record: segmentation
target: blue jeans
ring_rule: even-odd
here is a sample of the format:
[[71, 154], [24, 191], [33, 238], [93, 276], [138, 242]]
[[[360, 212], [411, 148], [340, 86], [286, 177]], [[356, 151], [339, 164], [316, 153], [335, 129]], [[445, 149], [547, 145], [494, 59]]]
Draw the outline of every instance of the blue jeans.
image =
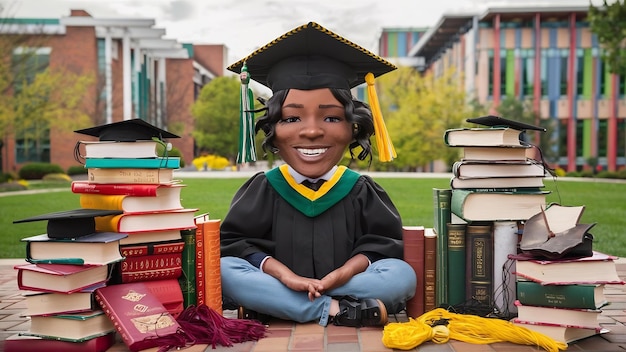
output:
[[237, 306], [243, 306], [254, 311], [282, 319], [303, 322], [318, 320], [320, 325], [324, 326], [328, 325], [331, 297], [350, 295], [360, 298], [378, 298], [384, 303], [388, 313], [396, 313], [405, 308], [406, 301], [415, 295], [416, 276], [412, 267], [402, 260], [396, 259], [384, 259], [374, 262], [363, 272], [356, 275], [344, 285], [328, 291], [323, 295], [311, 302], [308, 298], [307, 292], [293, 291], [271, 276], [262, 272], [244, 259], [236, 257], [222, 257], [221, 262], [222, 290], [225, 307], [232, 309]]

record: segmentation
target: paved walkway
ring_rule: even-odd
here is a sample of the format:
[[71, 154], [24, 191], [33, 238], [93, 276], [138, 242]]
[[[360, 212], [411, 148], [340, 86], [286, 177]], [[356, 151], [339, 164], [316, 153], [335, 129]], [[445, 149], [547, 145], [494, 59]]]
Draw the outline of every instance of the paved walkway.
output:
[[[258, 341], [239, 344], [229, 348], [223, 347], [213, 349], [209, 346], [194, 346], [186, 351], [249, 352], [273, 352], [304, 351], [349, 352], [374, 352], [391, 351], [382, 344], [382, 328], [352, 328], [331, 326], [324, 328], [315, 323], [299, 324], [282, 321], [270, 321], [268, 336]], [[611, 332], [582, 340], [569, 346], [567, 351], [583, 351], [606, 352], [626, 350], [626, 295], [626, 286], [613, 285], [605, 287], [605, 292], [611, 304], [603, 309], [601, 324]], [[5, 259], [0, 261], [0, 342], [0, 352], [4, 351], [4, 340], [9, 336], [29, 329], [29, 319], [20, 315], [26, 307], [22, 296], [17, 287], [15, 265], [25, 262], [21, 260]], [[412, 350], [423, 352], [522, 352], [541, 351], [538, 347], [517, 345], [509, 343], [499, 343], [488, 345], [476, 345], [455, 341], [443, 344], [425, 343]], [[626, 279], [626, 260], [619, 260], [618, 265], [619, 276]], [[110, 352], [124, 352], [129, 351], [123, 343], [119, 342], [107, 351]], [[407, 321], [405, 314], [391, 317], [391, 321]], [[232, 316], [234, 312], [226, 311], [225, 316]]]

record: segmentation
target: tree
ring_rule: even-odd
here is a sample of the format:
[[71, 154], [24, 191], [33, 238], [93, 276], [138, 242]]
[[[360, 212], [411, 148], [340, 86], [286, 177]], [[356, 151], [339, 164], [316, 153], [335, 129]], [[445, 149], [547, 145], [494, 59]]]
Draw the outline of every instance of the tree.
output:
[[466, 95], [459, 82], [459, 77], [453, 70], [449, 70], [439, 77], [434, 77], [430, 72], [423, 76], [413, 68], [403, 67], [380, 78], [380, 99], [387, 126], [398, 155], [392, 164], [396, 167], [403, 170], [413, 170], [426, 167], [432, 162], [438, 160], [444, 160], [449, 167], [458, 157], [459, 149], [445, 147], [443, 136], [446, 129], [457, 128], [464, 124], [465, 118], [472, 117], [472, 110], [466, 100]]
[[191, 110], [195, 120], [195, 129], [192, 134], [199, 148], [207, 152], [225, 157], [234, 162], [238, 152], [239, 126], [239, 97], [241, 84], [238, 77], [232, 76], [228, 77], [217, 77], [203, 87], [199, 96], [192, 106]]
[[610, 72], [615, 74], [626, 75], [626, 2], [623, 0], [616, 0], [609, 5], [606, 0], [603, 0], [603, 6], [599, 9], [590, 4], [588, 16], [591, 31], [596, 34], [603, 49], [602, 54], [602, 59], [608, 64]]

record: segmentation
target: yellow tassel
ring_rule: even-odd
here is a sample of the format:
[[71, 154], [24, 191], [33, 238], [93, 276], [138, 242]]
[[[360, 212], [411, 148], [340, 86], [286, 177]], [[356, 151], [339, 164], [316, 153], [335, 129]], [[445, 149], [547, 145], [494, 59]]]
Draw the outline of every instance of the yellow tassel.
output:
[[[442, 308], [438, 308], [425, 313], [416, 319], [410, 318], [408, 322], [402, 323], [389, 323], [384, 328], [382, 342], [388, 348], [403, 350], [410, 350], [427, 341], [432, 341], [439, 344], [445, 343], [450, 339], [476, 344], [489, 344], [497, 342], [508, 342], [526, 345], [535, 345], [549, 352], [556, 352], [567, 349], [567, 344], [558, 342], [547, 336], [524, 327], [518, 326], [508, 321], [494, 318], [485, 318], [473, 315], [467, 315], [452, 313]], [[431, 326], [437, 321], [444, 319], [448, 322], [447, 327], [443, 325]]]
[[390, 138], [384, 122], [374, 83], [374, 76], [371, 72], [366, 74], [365, 79], [367, 86], [368, 97], [373, 116], [375, 131], [375, 136], [377, 145], [379, 152], [379, 161], [386, 162], [393, 160], [397, 155]]

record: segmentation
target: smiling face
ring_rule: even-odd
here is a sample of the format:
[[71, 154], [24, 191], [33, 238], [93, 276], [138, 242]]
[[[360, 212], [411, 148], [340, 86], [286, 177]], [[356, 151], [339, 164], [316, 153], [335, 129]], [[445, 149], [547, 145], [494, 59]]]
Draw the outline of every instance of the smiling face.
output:
[[335, 98], [328, 88], [312, 90], [290, 90], [282, 106], [282, 119], [276, 124], [274, 144], [278, 149], [278, 153], [282, 159], [299, 173], [310, 178], [318, 178], [327, 172], [341, 160], [349, 144], [352, 140], [352, 130], [351, 123], [346, 119], [344, 106]]

